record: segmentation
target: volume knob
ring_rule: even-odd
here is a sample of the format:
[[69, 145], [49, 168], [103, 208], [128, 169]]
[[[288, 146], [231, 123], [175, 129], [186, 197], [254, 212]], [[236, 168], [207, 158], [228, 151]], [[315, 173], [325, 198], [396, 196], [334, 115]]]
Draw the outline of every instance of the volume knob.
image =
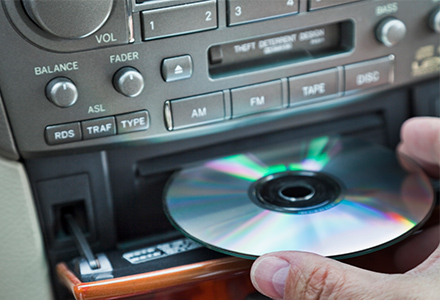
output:
[[113, 4], [113, 0], [59, 0], [55, 1], [45, 0], [22, 0], [23, 4], [28, 15], [40, 28], [56, 37], [67, 39], [76, 39], [85, 37], [92, 34], [102, 27], [107, 20], [112, 10]]

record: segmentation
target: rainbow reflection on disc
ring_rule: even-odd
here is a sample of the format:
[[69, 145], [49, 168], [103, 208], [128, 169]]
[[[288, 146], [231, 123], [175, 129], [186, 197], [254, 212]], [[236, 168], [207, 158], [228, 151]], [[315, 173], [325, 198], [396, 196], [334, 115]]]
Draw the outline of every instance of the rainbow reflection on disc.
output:
[[252, 259], [269, 252], [289, 250], [312, 252], [326, 256], [341, 258], [357, 255], [383, 247], [399, 240], [416, 228], [429, 216], [433, 206], [433, 191], [429, 180], [412, 161], [404, 157], [397, 157], [393, 151], [378, 145], [354, 139], [326, 136], [305, 141], [275, 146], [213, 160], [183, 170], [175, 174], [168, 184], [164, 197], [165, 211], [170, 220], [182, 233], [212, 249], [228, 254]]

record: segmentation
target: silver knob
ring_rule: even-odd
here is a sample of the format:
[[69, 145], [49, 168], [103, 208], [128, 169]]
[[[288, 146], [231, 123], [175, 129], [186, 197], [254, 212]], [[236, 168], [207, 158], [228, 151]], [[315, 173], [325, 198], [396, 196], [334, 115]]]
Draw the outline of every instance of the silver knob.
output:
[[125, 67], [118, 70], [115, 74], [113, 78], [113, 84], [115, 89], [120, 93], [128, 97], [135, 97], [139, 95], [143, 91], [144, 87], [144, 79], [141, 73], [137, 70], [131, 67]]
[[379, 23], [376, 29], [376, 35], [377, 39], [387, 47], [391, 47], [397, 45], [405, 37], [407, 30], [406, 26], [401, 20], [394, 18], [386, 18]]
[[52, 80], [47, 84], [46, 89], [46, 96], [51, 102], [59, 107], [64, 108], [71, 106], [77, 102], [78, 96], [78, 92], [77, 88], [73, 82], [69, 79], [64, 77], [59, 77]]
[[429, 19], [429, 24], [432, 30], [433, 30], [437, 33], [440, 33], [440, 8], [438, 8], [432, 12]]

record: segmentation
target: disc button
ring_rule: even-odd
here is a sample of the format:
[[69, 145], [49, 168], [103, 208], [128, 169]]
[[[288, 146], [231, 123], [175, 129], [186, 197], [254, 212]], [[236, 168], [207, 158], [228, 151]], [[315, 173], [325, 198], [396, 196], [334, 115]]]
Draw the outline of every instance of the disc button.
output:
[[395, 56], [391, 55], [386, 57], [363, 62], [348, 65], [344, 67], [345, 71], [345, 82], [346, 92], [354, 90], [365, 89], [393, 83], [394, 79], [394, 57]]

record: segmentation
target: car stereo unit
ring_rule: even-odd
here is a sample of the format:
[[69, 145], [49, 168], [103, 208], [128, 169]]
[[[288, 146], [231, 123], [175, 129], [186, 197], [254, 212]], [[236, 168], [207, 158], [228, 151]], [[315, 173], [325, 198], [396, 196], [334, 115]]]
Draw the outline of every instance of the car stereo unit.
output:
[[[299, 169], [299, 164], [292, 163], [282, 170], [283, 143], [294, 143], [292, 153], [303, 153], [299, 144], [319, 156], [314, 166], [329, 163], [337, 151], [343, 151], [347, 161], [370, 166], [389, 163], [388, 159], [377, 160], [358, 155], [354, 158], [345, 152], [361, 153], [379, 144], [393, 150], [399, 141], [399, 128], [406, 119], [415, 116], [440, 116], [439, 76], [440, 72], [440, 0], [173, 0], [0, 0], [0, 163], [4, 160], [25, 168], [25, 175], [20, 182], [31, 191], [31, 208], [35, 206], [40, 228], [23, 228], [22, 237], [28, 232], [40, 233], [45, 256], [39, 266], [47, 263], [55, 298], [96, 299], [131, 297], [135, 299], [189, 299], [205, 280], [223, 280], [215, 291], [225, 291], [225, 299], [264, 299], [254, 291], [248, 277], [250, 261], [230, 256], [228, 251], [212, 251], [212, 245], [201, 238], [189, 239], [174, 228], [186, 230], [179, 221], [211, 219], [200, 207], [207, 204], [200, 199], [200, 206], [185, 205], [189, 218], [181, 217], [177, 201], [181, 195], [215, 197], [229, 204], [220, 194], [250, 174], [235, 167], [254, 163], [256, 159], [273, 162], [271, 177], [264, 173], [247, 192], [258, 207], [269, 207], [290, 201], [314, 199], [316, 205], [340, 207], [339, 195], [349, 188], [334, 176]], [[218, 168], [219, 158], [236, 154], [225, 164], [236, 172], [226, 187], [208, 172], [193, 172], [199, 163]], [[335, 194], [331, 201], [315, 198], [329, 190]], [[9, 184], [0, 182], [0, 189], [14, 189]], [[233, 296], [227, 293], [238, 288], [245, 290]], [[263, 146], [275, 147], [268, 152], [258, 150]], [[292, 177], [301, 181], [299, 185], [289, 184]], [[346, 137], [359, 139], [355, 147]], [[303, 208], [288, 204], [295, 213]], [[274, 211], [286, 213], [286, 209], [277, 207]], [[19, 198], [9, 202], [19, 206]], [[214, 204], [212, 216], [219, 210]], [[8, 266], [1, 266], [9, 275]]]

